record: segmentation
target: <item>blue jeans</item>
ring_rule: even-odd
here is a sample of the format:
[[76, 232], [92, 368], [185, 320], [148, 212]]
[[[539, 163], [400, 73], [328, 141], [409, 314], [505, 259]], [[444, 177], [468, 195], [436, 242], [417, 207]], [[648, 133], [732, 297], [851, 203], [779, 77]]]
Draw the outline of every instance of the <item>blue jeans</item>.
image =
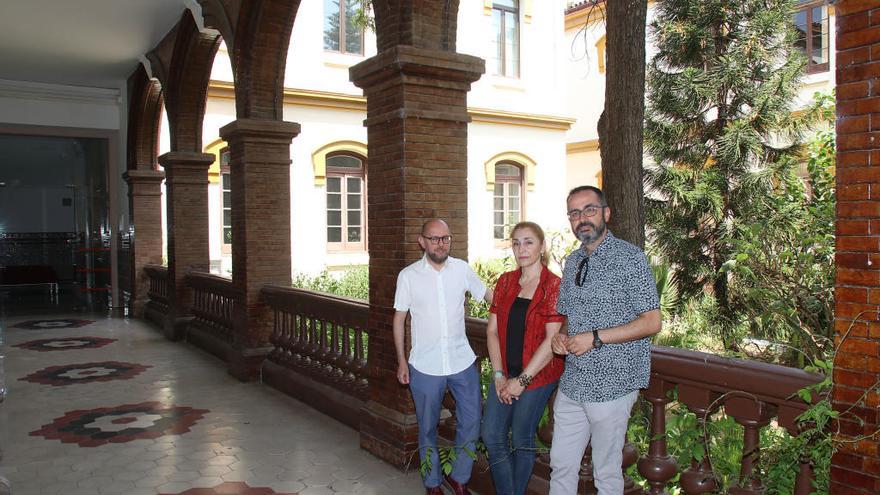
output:
[[430, 459], [431, 468], [425, 476], [424, 483], [426, 487], [436, 487], [442, 483], [440, 464], [437, 451], [437, 433], [443, 399], [447, 386], [455, 399], [456, 405], [456, 457], [450, 475], [455, 481], [465, 484], [470, 480], [474, 459], [463, 448], [475, 454], [480, 425], [480, 389], [479, 374], [475, 365], [471, 365], [461, 372], [447, 376], [439, 376], [423, 374], [410, 365], [410, 388], [415, 406], [419, 432], [419, 449], [420, 461], [424, 464], [427, 453]]
[[556, 382], [523, 392], [518, 400], [509, 405], [499, 401], [493, 381], [490, 387], [486, 401], [482, 426], [482, 438], [488, 451], [491, 473], [497, 495], [521, 495], [525, 493], [537, 455], [535, 438], [537, 427], [549, 398], [556, 386]]

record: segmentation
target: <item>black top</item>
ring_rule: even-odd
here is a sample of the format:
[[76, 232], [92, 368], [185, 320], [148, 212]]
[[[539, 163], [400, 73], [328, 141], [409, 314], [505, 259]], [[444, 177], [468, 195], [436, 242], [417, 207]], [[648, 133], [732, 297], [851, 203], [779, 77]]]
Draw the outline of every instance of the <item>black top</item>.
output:
[[512, 304], [509, 311], [506, 333], [506, 356], [508, 376], [513, 377], [520, 375], [524, 369], [523, 357], [524, 339], [526, 320], [526, 313], [531, 300], [520, 297], [517, 297]]

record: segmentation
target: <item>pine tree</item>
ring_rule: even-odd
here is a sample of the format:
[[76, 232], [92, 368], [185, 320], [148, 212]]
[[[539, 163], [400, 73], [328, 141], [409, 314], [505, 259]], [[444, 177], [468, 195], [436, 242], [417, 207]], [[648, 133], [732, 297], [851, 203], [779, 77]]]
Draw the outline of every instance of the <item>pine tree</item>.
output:
[[[682, 297], [695, 297], [711, 286], [718, 305], [718, 322], [724, 328], [730, 328], [735, 319], [729, 292], [729, 274], [723, 266], [730, 259], [739, 236], [750, 235], [740, 226], [757, 222], [772, 204], [768, 199], [792, 177], [803, 124], [791, 115], [804, 65], [803, 57], [795, 50], [791, 0], [658, 0], [651, 31], [657, 51], [647, 70], [646, 149], [655, 163], [646, 169], [646, 215], [653, 243], [676, 269], [677, 283]], [[729, 346], [736, 346], [723, 335]]]

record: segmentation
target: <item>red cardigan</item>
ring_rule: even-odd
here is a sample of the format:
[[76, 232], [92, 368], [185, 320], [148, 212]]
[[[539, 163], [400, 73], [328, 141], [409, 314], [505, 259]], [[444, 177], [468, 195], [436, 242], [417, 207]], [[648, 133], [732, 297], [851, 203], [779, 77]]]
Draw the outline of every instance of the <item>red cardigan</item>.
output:
[[[527, 366], [532, 356], [546, 337], [546, 323], [551, 322], [563, 322], [565, 317], [555, 312], [561, 279], [543, 266], [538, 285], [527, 310], [523, 350], [523, 367]], [[521, 269], [501, 274], [495, 288], [490, 312], [496, 315], [503, 370], [507, 376], [506, 350], [508, 315], [513, 302], [520, 292], [519, 279], [521, 275]], [[550, 361], [533, 379], [527, 390], [536, 388], [557, 381], [563, 372], [564, 358], [554, 354]]]

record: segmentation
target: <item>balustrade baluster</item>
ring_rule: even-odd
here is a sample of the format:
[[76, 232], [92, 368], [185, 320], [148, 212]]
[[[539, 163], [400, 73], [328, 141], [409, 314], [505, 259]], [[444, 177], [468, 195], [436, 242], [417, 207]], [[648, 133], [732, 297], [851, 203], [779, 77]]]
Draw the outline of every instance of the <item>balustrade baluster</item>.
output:
[[277, 345], [279, 346], [279, 363], [287, 365], [291, 363], [292, 359], [291, 351], [290, 347], [292, 342], [293, 325], [292, 320], [292, 316], [286, 311], [282, 309], [279, 313], [281, 319], [279, 331], [280, 335], [279, 336]]
[[763, 494], [765, 490], [759, 477], [758, 465], [760, 458], [760, 446], [759, 442], [760, 428], [767, 426], [776, 412], [776, 407], [752, 398], [734, 397], [725, 402], [725, 409], [728, 415], [732, 416], [737, 423], [743, 426], [743, 446], [740, 476], [738, 486], [731, 487], [729, 495], [756, 495]]
[[297, 333], [295, 349], [295, 362], [298, 367], [305, 368], [308, 363], [307, 353], [306, 352], [308, 344], [308, 333], [307, 322], [305, 318], [300, 312], [295, 313], [296, 322], [296, 326], [295, 326]]
[[320, 319], [316, 319], [316, 324], [319, 334], [319, 351], [317, 355], [318, 359], [318, 372], [323, 378], [332, 377], [332, 366], [331, 364], [332, 356], [330, 352], [327, 326], [324, 320]]
[[365, 337], [367, 334], [362, 328], [358, 328], [357, 331], [355, 341], [355, 348], [356, 352], [355, 357], [356, 369], [359, 373], [363, 373], [366, 369], [367, 363], [367, 359], [365, 351], [366, 347], [365, 342]]
[[273, 309], [273, 330], [269, 338], [269, 342], [273, 345], [273, 349], [269, 354], [268, 359], [275, 361], [279, 361], [281, 354], [281, 348], [280, 344], [281, 338], [281, 329], [283, 326], [283, 318], [278, 309]]
[[341, 348], [341, 332], [345, 331], [344, 325], [331, 322], [327, 322], [331, 329], [331, 350], [333, 370], [333, 377], [334, 381], [341, 384], [345, 382], [344, 360], [345, 362], [344, 354]]
[[318, 326], [314, 316], [309, 315], [308, 319], [309, 323], [309, 336], [311, 345], [309, 345], [309, 364], [310, 366], [309, 371], [314, 372], [321, 367], [321, 361], [318, 357], [318, 353], [321, 352], [321, 344], [318, 333]]
[[355, 350], [354, 373], [357, 378], [357, 386], [360, 391], [366, 393], [368, 385], [368, 381], [366, 372], [367, 368], [367, 356], [365, 351], [368, 346], [365, 341], [368, 337], [368, 333], [362, 328], [357, 328], [355, 335]]
[[[815, 423], [810, 422], [798, 423], [797, 418], [804, 410], [800, 408], [783, 406], [778, 408], [777, 417], [778, 426], [786, 428], [789, 434], [793, 436], [798, 436], [806, 429], [815, 427]], [[799, 460], [799, 468], [795, 483], [794, 495], [809, 495], [815, 492], [813, 485], [815, 478], [814, 467], [811, 460], [804, 453]]]
[[666, 485], [675, 475], [677, 471], [677, 464], [674, 458], [668, 455], [666, 439], [666, 406], [671, 400], [667, 393], [673, 389], [674, 385], [662, 380], [654, 378], [650, 383], [644, 394], [645, 398], [651, 403], [652, 407], [650, 431], [651, 439], [647, 455], [638, 460], [638, 471], [647, 481], [650, 487], [648, 493], [654, 495], [665, 494]]
[[624, 475], [624, 495], [640, 495], [644, 493], [641, 487], [635, 484], [631, 477], [626, 474], [627, 470], [638, 462], [639, 454], [637, 447], [628, 440], [628, 435], [625, 434], [625, 441], [622, 454], [622, 468]]
[[344, 383], [354, 383], [355, 375], [353, 371], [355, 359], [354, 357], [355, 351], [352, 345], [352, 333], [358, 331], [346, 325], [342, 328], [342, 344], [343, 358], [341, 366], [344, 371]]
[[284, 362], [288, 365], [293, 366], [297, 357], [294, 348], [296, 341], [297, 332], [296, 331], [296, 316], [287, 310], [282, 310], [283, 318], [284, 316], [283, 327], [284, 334], [281, 344], [284, 350]]
[[[717, 489], [717, 481], [709, 460], [709, 438], [703, 434], [704, 457], [698, 460], [692, 456], [690, 466], [680, 475], [680, 484], [685, 494], [690, 495], [696, 495], [713, 492]], [[706, 418], [715, 411], [708, 410], [720, 395], [707, 389], [686, 385], [680, 385], [678, 392], [678, 400], [697, 416], [697, 426], [702, 434], [706, 432]]]

